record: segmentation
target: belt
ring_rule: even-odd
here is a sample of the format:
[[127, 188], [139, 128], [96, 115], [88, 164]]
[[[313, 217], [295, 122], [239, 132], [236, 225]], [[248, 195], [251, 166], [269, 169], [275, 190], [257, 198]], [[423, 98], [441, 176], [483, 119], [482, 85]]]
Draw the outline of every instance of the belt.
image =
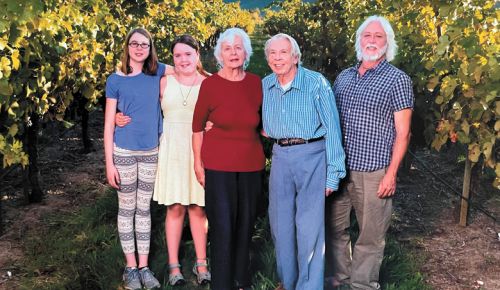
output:
[[311, 139], [308, 140], [300, 138], [288, 138], [278, 139], [274, 139], [274, 143], [275, 143], [282, 147], [289, 146], [305, 144], [314, 142], [319, 141], [324, 139], [323, 137], [320, 137]]

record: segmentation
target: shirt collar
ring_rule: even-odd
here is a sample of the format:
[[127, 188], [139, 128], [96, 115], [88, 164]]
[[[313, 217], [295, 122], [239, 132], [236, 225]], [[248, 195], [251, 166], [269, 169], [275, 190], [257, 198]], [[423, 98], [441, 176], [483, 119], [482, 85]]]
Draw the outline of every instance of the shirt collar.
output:
[[[366, 71], [372, 71], [377, 74], [384, 70], [384, 68], [388, 65], [388, 61], [384, 58], [378, 65], [373, 68], [372, 68]], [[352, 68], [357, 72], [361, 64], [361, 62], [358, 62], [355, 67]]]
[[[295, 76], [291, 84], [290, 88], [295, 88], [300, 90], [304, 88], [305, 86], [304, 81], [304, 76], [305, 74], [304, 69], [300, 64], [297, 68], [297, 71]], [[269, 82], [268, 89], [272, 88], [273, 87], [281, 87], [281, 85], [278, 80], [277, 76], [274, 72], [271, 76], [271, 81]]]

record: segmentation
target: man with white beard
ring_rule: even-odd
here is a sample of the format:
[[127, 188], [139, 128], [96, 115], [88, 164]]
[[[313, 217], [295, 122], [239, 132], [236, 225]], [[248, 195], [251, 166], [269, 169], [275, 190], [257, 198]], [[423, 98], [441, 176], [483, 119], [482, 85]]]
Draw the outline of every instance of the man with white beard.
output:
[[[414, 99], [411, 80], [406, 74], [389, 63], [394, 59], [397, 46], [395, 42], [393, 29], [385, 18], [371, 15], [358, 29], [356, 35], [356, 50], [359, 63], [355, 66], [342, 71], [335, 81], [333, 89], [340, 115], [344, 148], [346, 155], [348, 174], [339, 191], [327, 202], [326, 240], [327, 275], [326, 286], [336, 289], [380, 289], [379, 281], [379, 271], [383, 256], [386, 233], [390, 223], [392, 208], [392, 198], [396, 189], [396, 177], [399, 166], [406, 152], [410, 137], [410, 125]], [[351, 255], [350, 226], [350, 213], [353, 207], [359, 227], [359, 235]]]

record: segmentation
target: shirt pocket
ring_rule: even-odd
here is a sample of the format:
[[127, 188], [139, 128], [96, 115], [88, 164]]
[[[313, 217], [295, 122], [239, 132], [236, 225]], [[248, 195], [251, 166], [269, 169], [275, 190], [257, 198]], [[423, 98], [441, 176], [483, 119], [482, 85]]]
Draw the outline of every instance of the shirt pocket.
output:
[[[314, 101], [318, 98], [318, 94], [315, 92], [308, 92], [302, 93], [301, 91], [300, 95], [298, 92], [297, 94], [293, 96], [286, 96], [284, 100], [285, 102], [289, 101], [291, 111], [298, 113], [309, 114], [315, 110], [315, 106]], [[290, 100], [285, 99], [288, 97], [290, 97]]]

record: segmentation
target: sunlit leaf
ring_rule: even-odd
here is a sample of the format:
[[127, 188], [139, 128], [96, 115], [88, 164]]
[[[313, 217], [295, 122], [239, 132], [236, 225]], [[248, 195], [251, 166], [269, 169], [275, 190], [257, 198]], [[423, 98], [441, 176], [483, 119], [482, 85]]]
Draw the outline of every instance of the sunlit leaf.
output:
[[439, 7], [439, 15], [443, 17], [445, 17], [449, 15], [450, 10], [450, 6], [446, 5], [442, 5], [444, 6]]
[[18, 125], [16, 124], [12, 124], [9, 129], [8, 134], [11, 136], [15, 136], [17, 134], [18, 130]]
[[19, 50], [15, 49], [14, 51], [13, 49], [11, 56], [12, 64], [12, 68], [16, 70], [18, 70], [20, 65], [19, 54]]
[[483, 144], [482, 150], [485, 158], [487, 159], [491, 158], [492, 151], [493, 145], [493, 143], [491, 142], [487, 142]]
[[7, 96], [9, 96], [13, 94], [13, 92], [12, 88], [6, 79], [0, 79], [0, 95]]
[[451, 77], [444, 77], [442, 85], [441, 90], [443, 93], [443, 97], [447, 99], [450, 98], [458, 84], [456, 80], [457, 79], [455, 79]]
[[478, 160], [480, 155], [480, 148], [479, 144], [475, 143], [468, 145], [468, 157], [470, 161], [475, 163], [479, 161]]
[[461, 125], [461, 129], [467, 137], [469, 134], [470, 126], [467, 120], [464, 120]]
[[430, 89], [428, 90], [433, 91], [436, 86], [439, 82], [439, 77], [437, 76], [430, 78], [427, 84], [427, 89]]

